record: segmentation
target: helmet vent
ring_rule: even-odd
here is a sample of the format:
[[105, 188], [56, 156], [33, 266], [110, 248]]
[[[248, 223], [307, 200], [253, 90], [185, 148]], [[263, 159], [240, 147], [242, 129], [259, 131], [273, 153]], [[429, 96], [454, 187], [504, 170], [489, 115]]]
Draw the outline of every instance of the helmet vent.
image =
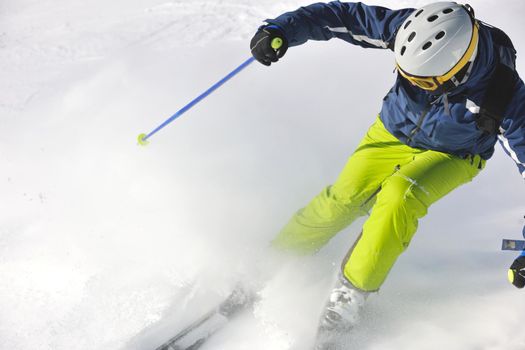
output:
[[[444, 31], [440, 31], [436, 36], [435, 39], [437, 40], [441, 39], [445, 36], [445, 32]], [[409, 40], [410, 42], [410, 39]]]
[[407, 28], [411, 23], [413, 21], [410, 20], [408, 21], [407, 22], [404, 26], [404, 29], [408, 29]]
[[422, 48], [423, 50], [427, 50], [428, 49], [432, 46], [432, 42], [428, 41], [430, 42], [425, 43], [423, 47]]
[[412, 32], [408, 38], [408, 42], [411, 42], [414, 38], [416, 36], [416, 32]]
[[448, 14], [454, 11], [453, 9], [449, 8], [446, 9], [442, 11], [444, 14]]
[[403, 56], [406, 50], [406, 46], [404, 46], [401, 48], [400, 55]]
[[415, 17], [418, 17], [424, 10], [425, 9], [420, 9], [415, 15]]
[[437, 18], [438, 20], [438, 15], [433, 15], [431, 16], [426, 19], [430, 22], [432, 22], [436, 20]]

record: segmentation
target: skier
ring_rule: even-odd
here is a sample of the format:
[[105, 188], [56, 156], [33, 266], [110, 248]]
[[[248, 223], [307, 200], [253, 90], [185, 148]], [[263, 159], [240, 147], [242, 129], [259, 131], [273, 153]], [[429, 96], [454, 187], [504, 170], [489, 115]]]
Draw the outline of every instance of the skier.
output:
[[[459, 186], [471, 181], [484, 167], [493, 154], [497, 139], [516, 163], [521, 174], [525, 179], [525, 86], [515, 69], [515, 51], [509, 38], [504, 32], [475, 18], [473, 8], [450, 1], [433, 3], [418, 9], [411, 8], [396, 10], [356, 3], [335, 1], [310, 5], [265, 21], [250, 42], [251, 54], [261, 63], [268, 66], [282, 58], [289, 47], [300, 45], [309, 40], [326, 40], [337, 38], [365, 48], [391, 49], [394, 53], [397, 73], [395, 84], [386, 95], [380, 112], [333, 185], [327, 187], [306, 206], [293, 216], [272, 243], [278, 248], [303, 253], [315, 253], [340, 231], [360, 216], [370, 213], [359, 237], [343, 262], [339, 281], [332, 292], [320, 322], [320, 330], [345, 331], [353, 327], [368, 294], [380, 288], [397, 258], [408, 246], [417, 228], [418, 220], [426, 214], [429, 206]], [[510, 282], [521, 289], [525, 284], [525, 252], [512, 263], [509, 273]]]

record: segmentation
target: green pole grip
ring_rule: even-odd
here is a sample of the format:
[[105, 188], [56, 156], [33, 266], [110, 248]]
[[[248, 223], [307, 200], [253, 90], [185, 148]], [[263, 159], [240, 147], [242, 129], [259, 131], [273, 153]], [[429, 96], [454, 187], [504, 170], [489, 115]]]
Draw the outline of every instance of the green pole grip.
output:
[[513, 284], [514, 283], [515, 275], [514, 271], [511, 269], [509, 269], [508, 272], [508, 279], [511, 284]]
[[278, 37], [275, 37], [271, 42], [271, 47], [276, 51], [282, 47], [283, 43], [283, 39]]

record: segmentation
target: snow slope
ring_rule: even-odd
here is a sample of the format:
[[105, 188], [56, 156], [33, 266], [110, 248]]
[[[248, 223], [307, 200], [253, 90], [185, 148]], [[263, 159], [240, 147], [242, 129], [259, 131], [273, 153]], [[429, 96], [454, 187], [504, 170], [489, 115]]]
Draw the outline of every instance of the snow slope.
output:
[[[147, 132], [249, 57], [248, 40], [262, 20], [307, 3], [298, 1], [242, 0], [221, 1], [143, 0], [84, 1], [76, 0], [7, 0], [0, 4], [0, 126], [0, 196], [0, 349], [98, 350], [103, 349], [151, 349], [227, 295], [238, 279], [262, 284], [261, 299], [253, 314], [244, 315], [202, 349], [304, 349], [310, 343], [318, 315], [341, 260], [361, 227], [362, 220], [349, 227], [317, 256], [276, 262], [265, 247], [291, 214], [334, 179], [379, 109], [382, 97], [394, 80], [392, 55], [387, 51], [365, 50], [340, 42], [312, 43], [291, 49], [281, 63], [269, 68], [254, 64], [154, 138], [147, 148], [136, 147], [136, 134]], [[351, 342], [353, 349], [524, 349], [525, 341], [521, 335], [525, 304], [524, 292], [513, 289], [506, 280], [506, 270], [515, 256], [498, 251], [501, 237], [519, 238], [523, 221], [523, 180], [499, 147], [495, 156], [474, 183], [462, 187], [431, 208], [406, 254], [401, 258], [380, 293], [371, 297], [366, 317]], [[519, 37], [525, 5], [521, 0], [505, 1], [505, 7], [488, 0], [472, 0], [479, 18], [507, 30], [520, 53], [525, 49], [525, 41]], [[420, 6], [426, 1], [376, 1], [389, 7]], [[524, 62], [518, 59], [518, 71], [525, 72]]]

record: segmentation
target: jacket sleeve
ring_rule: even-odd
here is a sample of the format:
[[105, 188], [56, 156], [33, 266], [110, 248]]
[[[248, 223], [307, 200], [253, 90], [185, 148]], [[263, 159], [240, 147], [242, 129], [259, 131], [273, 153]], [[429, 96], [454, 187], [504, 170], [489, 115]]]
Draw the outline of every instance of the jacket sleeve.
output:
[[499, 140], [507, 154], [516, 162], [519, 172], [525, 180], [525, 86], [522, 80], [519, 79], [514, 95], [506, 112], [507, 117], [503, 120], [501, 127], [503, 132], [499, 137]]
[[291, 47], [302, 44], [308, 40], [328, 40], [335, 37], [342, 39], [353, 44], [368, 48], [393, 48], [395, 35], [397, 30], [406, 18], [415, 10], [413, 9], [391, 10], [383, 7], [375, 6], [369, 6], [359, 3], [333, 1], [329, 3], [316, 3], [282, 15], [274, 19], [266, 19], [267, 23], [276, 25], [282, 29]]

